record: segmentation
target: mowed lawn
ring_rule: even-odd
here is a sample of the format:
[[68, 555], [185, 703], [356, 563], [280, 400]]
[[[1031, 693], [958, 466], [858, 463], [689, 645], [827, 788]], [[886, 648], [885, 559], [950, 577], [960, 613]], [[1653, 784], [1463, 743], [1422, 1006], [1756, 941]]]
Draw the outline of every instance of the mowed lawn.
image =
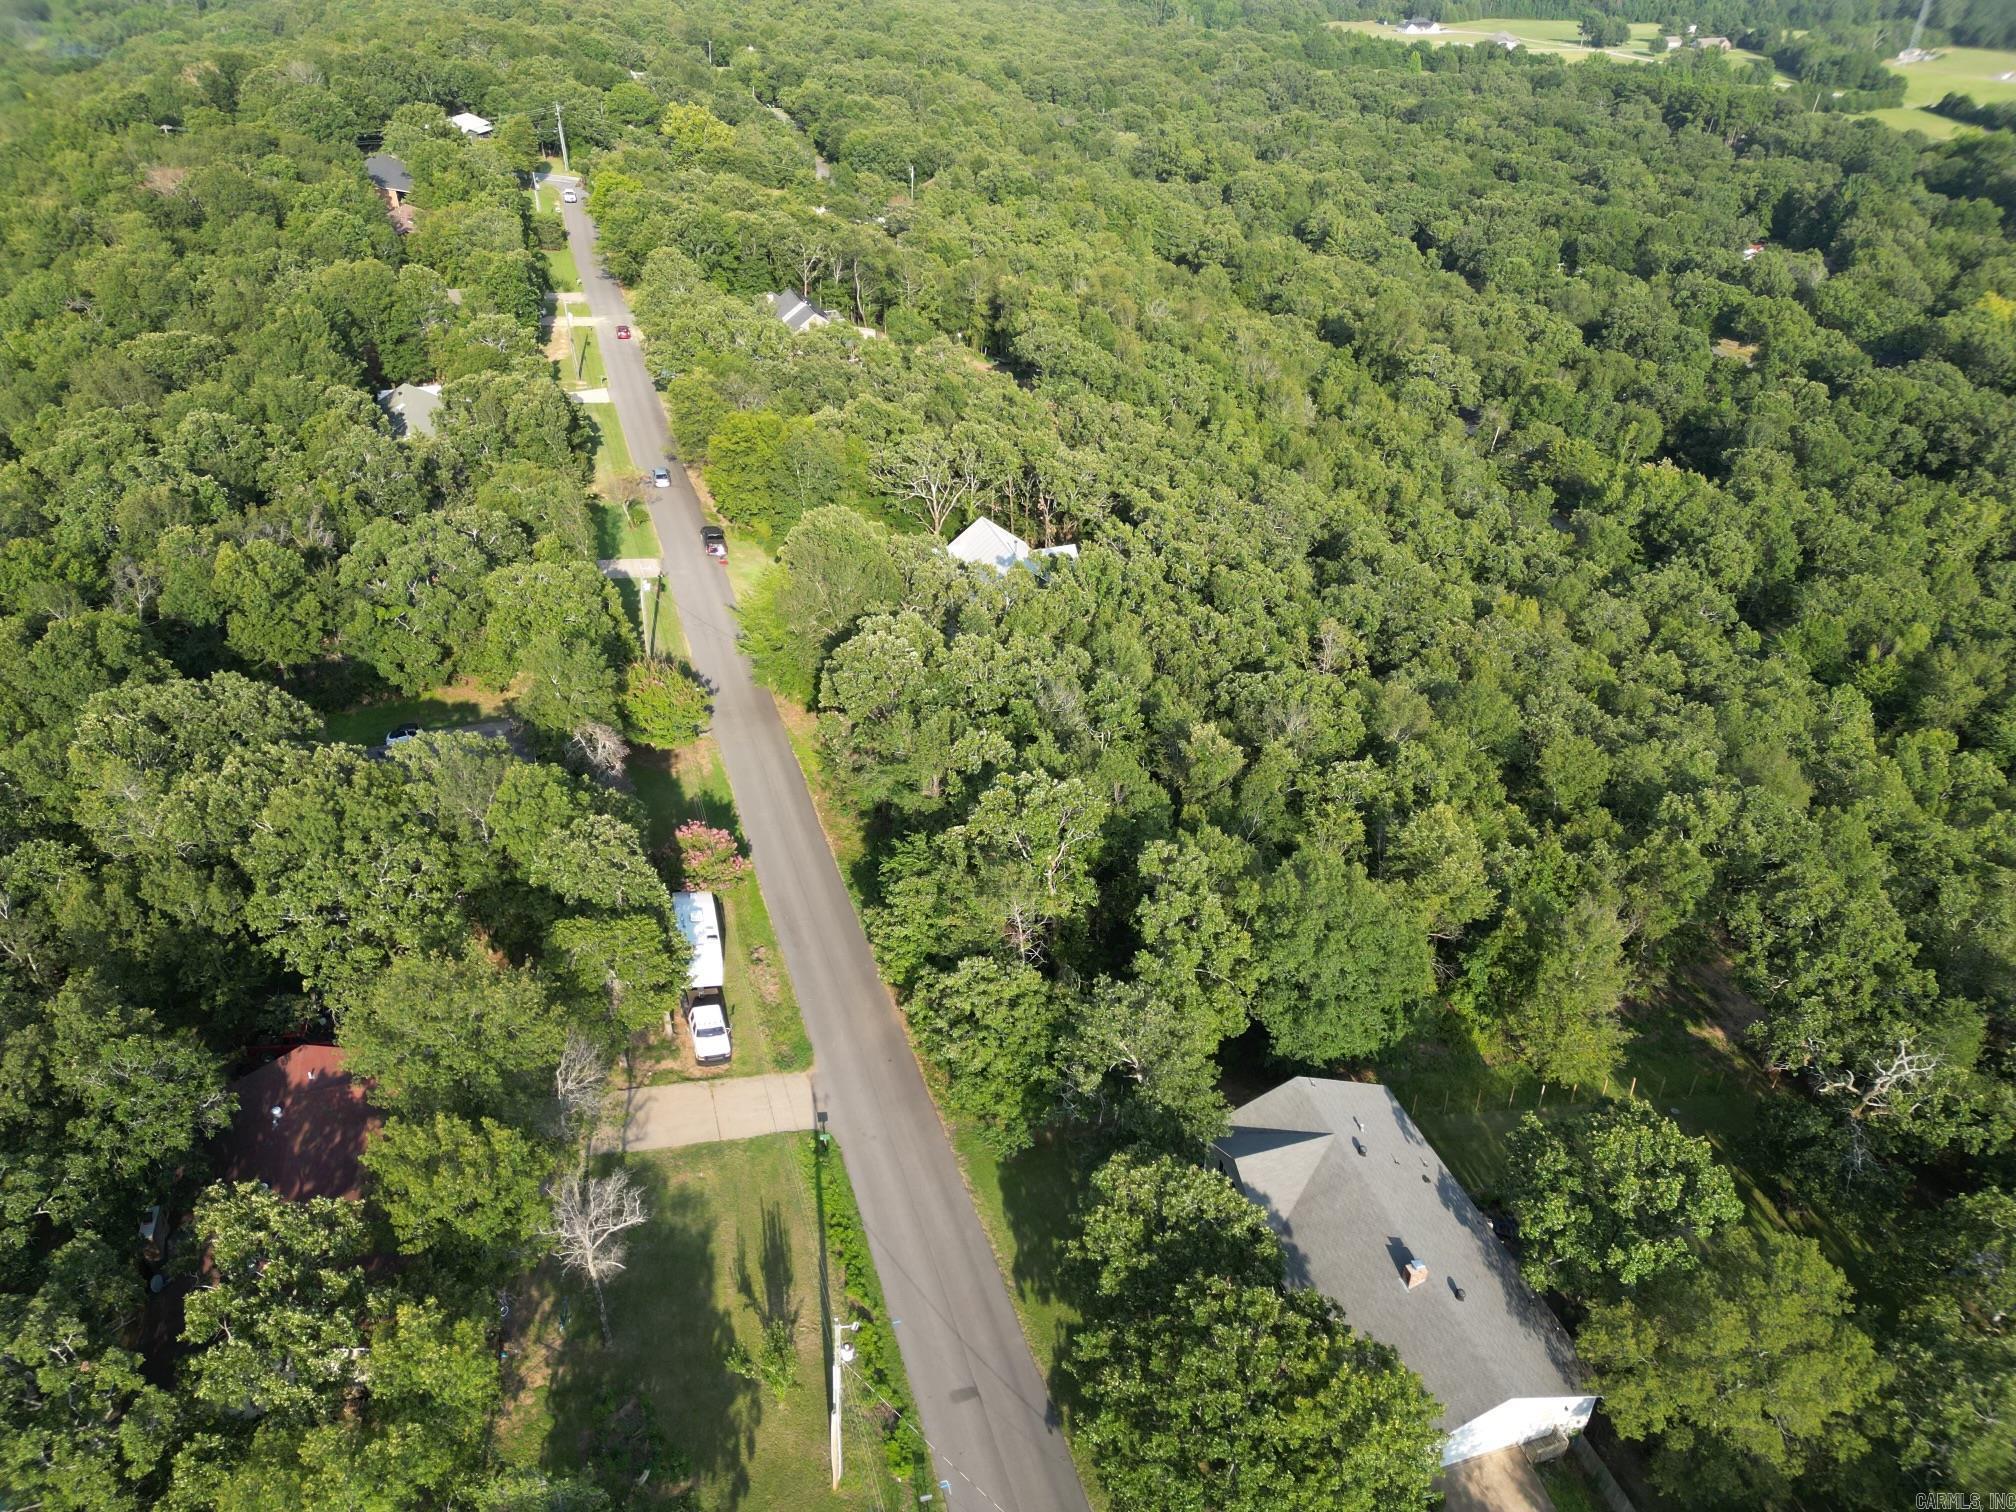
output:
[[[651, 1221], [633, 1233], [624, 1271], [607, 1286], [613, 1342], [601, 1343], [592, 1290], [544, 1266], [517, 1304], [508, 1360], [514, 1390], [504, 1416], [499, 1448], [511, 1464], [595, 1474], [630, 1507], [672, 1505], [684, 1487], [665, 1473], [670, 1457], [649, 1453], [652, 1438], [690, 1461], [695, 1502], [706, 1512], [793, 1512], [911, 1505], [915, 1496], [890, 1480], [880, 1443], [856, 1397], [844, 1417], [846, 1476], [838, 1492], [829, 1489], [827, 1388], [818, 1219], [799, 1134], [624, 1156], [623, 1165], [645, 1194]], [[730, 1371], [727, 1361], [733, 1346], [759, 1351], [765, 1319], [782, 1317], [795, 1326], [797, 1379], [781, 1396]]]
[[597, 445], [595, 467], [598, 478], [605, 479], [618, 477], [633, 472], [633, 464], [613, 403], [586, 403], [581, 406], [594, 423], [597, 431]]

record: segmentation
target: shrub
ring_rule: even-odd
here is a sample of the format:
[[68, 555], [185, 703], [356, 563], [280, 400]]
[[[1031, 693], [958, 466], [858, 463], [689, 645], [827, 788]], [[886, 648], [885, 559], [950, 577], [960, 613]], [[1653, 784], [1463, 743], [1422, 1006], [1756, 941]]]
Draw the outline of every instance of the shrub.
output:
[[633, 739], [662, 747], [677, 747], [691, 743], [705, 730], [710, 706], [706, 690], [690, 667], [682, 661], [666, 659], [642, 659], [631, 663], [626, 670], [622, 703], [625, 728]]
[[692, 820], [680, 826], [675, 837], [681, 886], [687, 890], [726, 891], [750, 868], [750, 862], [741, 853], [734, 837], [727, 831], [711, 826], [700, 820]]

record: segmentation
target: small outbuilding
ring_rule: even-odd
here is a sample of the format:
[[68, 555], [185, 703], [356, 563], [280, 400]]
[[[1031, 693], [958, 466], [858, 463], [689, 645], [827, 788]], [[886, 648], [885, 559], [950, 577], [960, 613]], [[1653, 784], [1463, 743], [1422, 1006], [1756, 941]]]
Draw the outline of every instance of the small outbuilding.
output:
[[1439, 23], [1426, 18], [1412, 17], [1400, 23], [1397, 29], [1401, 35], [1438, 35], [1443, 30]]
[[1216, 1163], [1265, 1214], [1286, 1248], [1290, 1283], [1315, 1288], [1339, 1303], [1349, 1324], [1394, 1349], [1442, 1405], [1445, 1467], [1510, 1448], [1536, 1460], [1563, 1452], [1586, 1425], [1597, 1399], [1585, 1389], [1571, 1341], [1548, 1309], [1526, 1284], [1494, 1229], [1388, 1089], [1376, 1084], [1303, 1077], [1283, 1084], [1235, 1111], [1230, 1132], [1216, 1144]]
[[449, 118], [450, 124], [471, 137], [488, 137], [493, 133], [494, 125], [490, 120], [470, 112], [465, 111], [453, 115]]

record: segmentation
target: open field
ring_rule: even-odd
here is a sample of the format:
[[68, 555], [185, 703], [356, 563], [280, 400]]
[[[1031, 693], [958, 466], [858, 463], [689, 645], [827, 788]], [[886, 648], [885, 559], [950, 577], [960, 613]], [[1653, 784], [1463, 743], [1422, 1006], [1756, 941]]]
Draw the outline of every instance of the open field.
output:
[[2016, 51], [1954, 47], [1942, 49], [1931, 61], [1891, 67], [1907, 79], [1905, 106], [1868, 113], [1896, 128], [1916, 130], [1941, 141], [1966, 128], [1962, 123], [1934, 114], [1927, 108], [1950, 93], [1965, 94], [1980, 104], [2016, 102], [2016, 79], [2003, 80], [2002, 75], [2016, 73]]
[[[500, 1435], [501, 1452], [510, 1463], [592, 1473], [633, 1508], [675, 1504], [684, 1484], [672, 1471], [683, 1454], [698, 1507], [754, 1512], [905, 1506], [857, 1391], [845, 1416], [846, 1477], [837, 1493], [828, 1485], [825, 1292], [817, 1207], [799, 1134], [633, 1155], [623, 1163], [645, 1192], [651, 1219], [630, 1245], [627, 1268], [607, 1287], [613, 1343], [601, 1343], [592, 1291], [543, 1267], [517, 1304], [509, 1355], [513, 1388]], [[768, 1319], [784, 1319], [795, 1337], [796, 1380], [780, 1395], [730, 1370], [731, 1348], [758, 1353]]]
[[[1404, 38], [1390, 24], [1373, 21], [1332, 22], [1341, 29], [1407, 42], [1425, 42], [1433, 45], [1489, 43], [1501, 33], [1516, 38], [1525, 50], [1561, 56], [1566, 61], [1581, 61], [1599, 52], [1618, 61], [1647, 62], [1670, 56], [1662, 44], [1663, 29], [1655, 23], [1633, 23], [1630, 28], [1630, 41], [1619, 48], [1591, 49], [1581, 41], [1578, 19], [1481, 18], [1476, 20], [1447, 23], [1439, 34]], [[1735, 48], [1728, 55], [1732, 62], [1768, 62], [1762, 55]], [[1780, 84], [1791, 82], [1780, 75]]]

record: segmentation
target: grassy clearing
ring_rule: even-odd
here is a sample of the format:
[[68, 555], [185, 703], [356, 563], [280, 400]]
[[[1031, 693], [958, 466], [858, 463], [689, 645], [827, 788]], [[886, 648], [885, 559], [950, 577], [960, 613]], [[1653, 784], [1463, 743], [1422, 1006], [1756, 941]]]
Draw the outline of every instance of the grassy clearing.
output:
[[541, 251], [551, 287], [560, 293], [579, 292], [582, 286], [571, 250], [566, 247]]
[[367, 746], [381, 743], [387, 733], [401, 725], [411, 723], [430, 729], [452, 729], [503, 716], [511, 703], [511, 693], [460, 682], [416, 697], [390, 699], [327, 715], [325, 722], [329, 740]]
[[1736, 1181], [1755, 1224], [1811, 1236], [1860, 1288], [1870, 1280], [1875, 1256], [1867, 1240], [1821, 1206], [1793, 1204], [1770, 1173], [1756, 1144], [1757, 1116], [1768, 1099], [1789, 1095], [1739, 1050], [1726, 1027], [1731, 987], [1704, 970], [1673, 984], [1628, 1013], [1632, 1035], [1620, 1073], [1602, 1087], [1545, 1087], [1516, 1065], [1488, 1065], [1474, 1047], [1461, 1044], [1461, 1027], [1454, 1027], [1439, 1040], [1415, 1040], [1376, 1068], [1468, 1191], [1487, 1202], [1503, 1189], [1508, 1163], [1506, 1140], [1529, 1112], [1549, 1122], [1588, 1110], [1611, 1098], [1636, 1095], [1672, 1117], [1688, 1132], [1707, 1139]]
[[1968, 127], [1958, 121], [1935, 114], [1929, 110], [1913, 106], [1906, 106], [1866, 112], [1866, 117], [1883, 123], [1897, 130], [1916, 131], [1936, 141], [1949, 139]]
[[634, 468], [614, 405], [610, 403], [588, 403], [581, 406], [593, 421], [598, 433], [595, 468], [598, 480], [609, 480], [631, 473]]
[[[615, 1442], [648, 1422], [666, 1445], [687, 1457], [699, 1506], [751, 1512], [876, 1508], [906, 1504], [889, 1474], [879, 1436], [856, 1400], [845, 1415], [846, 1476], [838, 1492], [829, 1489], [823, 1275], [819, 1220], [801, 1135], [777, 1135], [749, 1141], [630, 1155], [623, 1164], [645, 1191], [652, 1220], [633, 1237], [626, 1269], [607, 1288], [614, 1343], [600, 1342], [593, 1293], [547, 1268], [532, 1279], [517, 1307], [510, 1357], [514, 1387], [500, 1435], [501, 1452], [510, 1464], [595, 1473], [629, 1507], [672, 1505], [683, 1488], [661, 1457], [640, 1490], [638, 1454], [611, 1454]], [[727, 1368], [731, 1347], [758, 1352], [768, 1318], [790, 1319], [795, 1327], [797, 1379], [780, 1398]]]
[[1907, 79], [1905, 102], [1907, 106], [1929, 106], [1950, 93], [1962, 93], [1983, 104], [2016, 101], [2016, 79], [2002, 79], [2003, 74], [2016, 74], [2016, 51], [1956, 47], [1939, 49], [1938, 55], [1929, 61], [1892, 67]]
[[[752, 869], [722, 895], [725, 992], [735, 1039], [735, 1055], [727, 1067], [702, 1072], [690, 1059], [690, 1047], [682, 1037], [672, 1046], [658, 1040], [659, 1054], [646, 1056], [639, 1065], [640, 1080], [656, 1082], [801, 1070], [811, 1065], [811, 1051], [791, 984], [759, 884]], [[630, 760], [630, 776], [647, 814], [647, 843], [655, 850], [670, 843], [679, 824], [696, 818], [739, 835], [739, 822], [717, 748], [711, 737], [677, 752], [639, 747]]]
[[[1567, 19], [1483, 18], [1446, 24], [1442, 32], [1425, 37], [1402, 37], [1392, 25], [1375, 21], [1332, 22], [1334, 27], [1406, 42], [1426, 42], [1432, 45], [1473, 45], [1490, 42], [1503, 33], [1517, 39], [1524, 50], [1558, 56], [1569, 62], [1580, 61], [1599, 53], [1618, 61], [1647, 62], [1672, 56], [1663, 43], [1663, 29], [1654, 23], [1632, 23], [1628, 42], [1617, 48], [1591, 49], [1581, 40], [1579, 20]], [[1733, 63], [1767, 62], [1762, 55], [1735, 48], [1727, 55]], [[1783, 75], [1776, 76], [1780, 85], [1791, 82]]]

